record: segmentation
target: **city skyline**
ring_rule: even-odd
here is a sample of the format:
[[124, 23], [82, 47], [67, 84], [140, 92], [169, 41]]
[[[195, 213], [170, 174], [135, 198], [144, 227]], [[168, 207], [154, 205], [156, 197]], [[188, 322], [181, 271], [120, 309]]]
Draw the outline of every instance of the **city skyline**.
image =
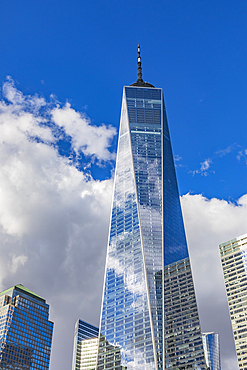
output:
[[0, 231], [1, 267], [0, 282], [2, 290], [20, 282], [46, 297], [50, 305], [50, 317], [55, 324], [50, 370], [71, 366], [74, 322], [80, 317], [98, 327], [111, 198], [122, 87], [133, 82], [136, 74], [136, 45], [141, 43], [144, 79], [163, 89], [171, 134], [189, 249], [202, 328], [204, 332], [215, 331], [221, 334], [222, 370], [237, 370], [218, 245], [247, 231], [246, 150], [246, 69], [245, 65], [246, 45], [246, 4], [231, 1], [206, 3], [174, 1], [140, 2], [107, 2], [90, 1], [68, 3], [55, 0], [47, 6], [39, 0], [35, 4], [29, 0], [24, 3], [13, 0], [1, 4], [0, 47], [1, 52], [0, 69], [1, 91], [0, 134], [0, 203]]

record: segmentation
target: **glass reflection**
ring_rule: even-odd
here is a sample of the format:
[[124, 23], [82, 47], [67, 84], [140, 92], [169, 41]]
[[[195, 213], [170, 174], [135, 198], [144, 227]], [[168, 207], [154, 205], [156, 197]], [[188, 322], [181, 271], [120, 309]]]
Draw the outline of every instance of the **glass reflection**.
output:
[[[185, 366], [201, 366], [201, 369], [206, 369], [205, 365], [200, 328], [189, 261], [172, 153], [163, 99], [162, 90], [154, 88], [124, 87], [123, 97], [113, 199], [102, 308], [98, 362], [98, 369], [116, 369], [121, 365], [123, 369], [134, 370], [153, 370]], [[187, 288], [189, 316], [183, 316], [182, 322], [188, 319], [188, 328], [175, 341], [182, 324], [177, 325], [177, 319], [171, 309], [172, 303], [176, 298], [175, 284], [170, 285], [164, 276], [165, 270], [173, 263], [180, 265], [181, 259], [185, 264], [186, 273], [190, 274], [189, 283]], [[183, 352], [176, 350], [176, 361], [173, 361], [173, 345], [178, 348], [192, 331], [194, 343], [187, 356], [187, 348]], [[163, 341], [164, 320], [166, 321], [165, 328], [171, 336]], [[178, 279], [176, 289], [184, 285]], [[181, 295], [178, 303], [183, 307]], [[165, 365], [163, 357], [163, 346], [165, 350]], [[171, 291], [166, 297], [166, 289]], [[185, 355], [186, 361], [182, 360]]]

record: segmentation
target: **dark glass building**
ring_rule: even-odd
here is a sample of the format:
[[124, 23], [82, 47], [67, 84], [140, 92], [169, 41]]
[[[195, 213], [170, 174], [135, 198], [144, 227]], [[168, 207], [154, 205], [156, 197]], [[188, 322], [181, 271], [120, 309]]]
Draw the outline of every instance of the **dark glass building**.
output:
[[167, 121], [162, 89], [143, 81], [141, 65], [140, 50], [138, 50], [138, 80], [130, 86], [124, 86], [123, 93], [113, 198], [109, 236], [100, 327], [101, 338], [99, 342], [98, 370], [109, 369], [121, 369], [107, 356], [106, 341], [112, 345], [121, 349], [121, 368], [131, 370], [148, 370], [169, 369], [173, 370], [198, 369], [205, 370], [206, 366], [195, 294], [183, 222], [170, 138]]
[[34, 370], [38, 369], [47, 370], [49, 369], [53, 329], [53, 323], [49, 321], [49, 306], [43, 298], [32, 292], [28, 289], [21, 285], [17, 285], [0, 293], [0, 370]]
[[217, 333], [212, 332], [210, 333], [204, 333], [202, 334], [204, 350], [205, 354], [206, 362], [208, 369], [209, 370], [221, 370], [220, 353], [219, 334]]

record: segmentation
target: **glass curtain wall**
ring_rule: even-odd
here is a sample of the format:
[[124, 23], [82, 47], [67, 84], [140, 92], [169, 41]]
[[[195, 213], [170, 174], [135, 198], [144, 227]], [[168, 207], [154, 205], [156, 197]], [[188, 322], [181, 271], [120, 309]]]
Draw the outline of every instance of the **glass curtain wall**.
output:
[[215, 333], [211, 332], [213, 333], [204, 333], [202, 334], [204, 350], [205, 352], [206, 362], [209, 370], [221, 370], [220, 355], [220, 354], [219, 334]]
[[[113, 199], [106, 267], [100, 330], [101, 335], [98, 359], [98, 369], [116, 369], [114, 361], [107, 358], [106, 343], [117, 348], [121, 356], [119, 368], [134, 370], [173, 369], [206, 368], [195, 296], [182, 217], [172, 153], [163, 99], [162, 89], [129, 86], [124, 88], [123, 97]], [[173, 301], [179, 306], [173, 309]]]
[[48, 370], [49, 366], [52, 342], [53, 324], [49, 319], [49, 306], [43, 298], [32, 292], [28, 289], [21, 285], [17, 285], [5, 291], [0, 293], [0, 369], [31, 370]]

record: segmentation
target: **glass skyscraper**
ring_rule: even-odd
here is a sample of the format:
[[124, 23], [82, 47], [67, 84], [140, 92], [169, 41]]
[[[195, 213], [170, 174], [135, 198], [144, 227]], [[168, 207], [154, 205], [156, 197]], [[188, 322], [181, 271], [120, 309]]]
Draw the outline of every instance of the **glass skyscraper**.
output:
[[74, 340], [74, 345], [72, 366], [72, 370], [90, 370], [95, 369], [97, 364], [98, 342], [99, 330], [98, 328], [79, 319], [76, 323], [75, 327]]
[[[138, 80], [131, 85], [124, 87], [123, 94], [116, 167], [114, 189], [107, 255], [100, 329], [100, 337], [97, 369], [157, 370], [162, 369], [180, 370], [185, 369], [206, 369], [202, 338], [194, 289], [180, 203], [162, 89], [143, 81], [140, 52], [138, 47]], [[107, 346], [114, 347], [120, 355], [117, 362], [108, 354]]]
[[3, 370], [11, 369], [16, 370], [48, 370], [49, 366], [53, 331], [53, 323], [49, 320], [49, 306], [43, 298], [32, 292], [28, 289], [21, 285], [17, 285], [0, 293], [0, 369]]
[[204, 350], [205, 354], [206, 362], [208, 369], [209, 370], [221, 370], [220, 357], [220, 353], [219, 334], [217, 333], [212, 332], [210, 333], [204, 333], [202, 334]]
[[226, 290], [231, 320], [239, 369], [247, 369], [247, 234], [243, 235], [224, 243], [220, 244], [220, 252]]

